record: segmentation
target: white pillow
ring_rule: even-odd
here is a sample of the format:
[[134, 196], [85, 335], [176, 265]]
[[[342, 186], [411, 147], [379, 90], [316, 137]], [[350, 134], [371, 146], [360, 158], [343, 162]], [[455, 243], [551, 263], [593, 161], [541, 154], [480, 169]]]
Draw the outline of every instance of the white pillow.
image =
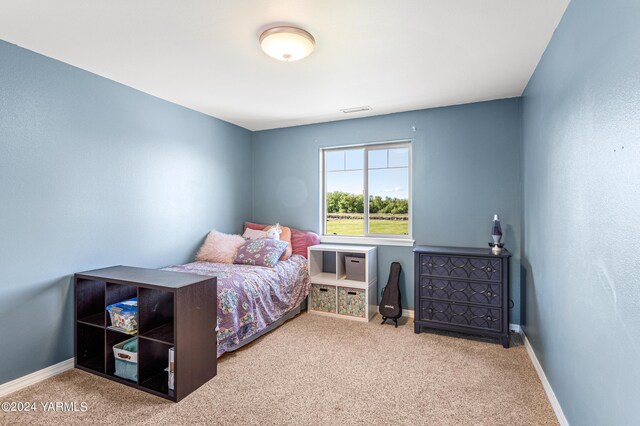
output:
[[247, 239], [253, 240], [258, 239], [262, 239], [267, 238], [267, 233], [266, 231], [250, 229], [251, 228], [246, 228], [242, 236]]
[[219, 263], [233, 263], [233, 259], [238, 248], [244, 244], [245, 240], [242, 236], [221, 233], [214, 230], [209, 233], [197, 254], [196, 260], [201, 261], [205, 261]]

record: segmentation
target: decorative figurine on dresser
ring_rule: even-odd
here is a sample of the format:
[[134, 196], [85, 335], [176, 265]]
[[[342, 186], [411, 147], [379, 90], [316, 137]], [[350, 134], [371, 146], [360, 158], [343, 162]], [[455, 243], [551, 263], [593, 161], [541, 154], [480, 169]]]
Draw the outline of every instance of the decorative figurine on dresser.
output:
[[509, 259], [512, 255], [504, 248], [497, 254], [493, 254], [491, 249], [424, 246], [418, 246], [414, 249], [415, 285], [415, 305], [414, 331], [419, 334], [423, 328], [430, 328], [498, 338], [505, 348], [509, 348], [509, 295]]

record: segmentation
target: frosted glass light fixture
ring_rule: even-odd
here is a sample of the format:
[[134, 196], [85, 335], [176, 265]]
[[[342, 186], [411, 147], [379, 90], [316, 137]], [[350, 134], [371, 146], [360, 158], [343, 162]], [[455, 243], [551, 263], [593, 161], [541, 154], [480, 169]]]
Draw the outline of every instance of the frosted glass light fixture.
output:
[[268, 29], [261, 34], [259, 38], [262, 50], [268, 55], [279, 60], [289, 62], [300, 60], [310, 55], [315, 47], [315, 40], [311, 34], [306, 31], [299, 28], [287, 26], [279, 26]]

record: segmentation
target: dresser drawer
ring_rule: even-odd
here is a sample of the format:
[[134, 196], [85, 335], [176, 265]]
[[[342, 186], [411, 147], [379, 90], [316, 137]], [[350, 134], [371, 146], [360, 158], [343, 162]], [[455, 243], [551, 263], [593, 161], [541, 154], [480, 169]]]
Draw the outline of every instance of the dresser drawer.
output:
[[420, 307], [419, 320], [436, 322], [444, 324], [448, 324], [465, 327], [472, 329], [497, 332], [502, 332], [502, 313], [500, 308], [488, 307], [454, 303], [450, 303], [433, 300], [423, 300], [420, 301]]
[[494, 281], [498, 282], [502, 280], [502, 263], [500, 258], [480, 257], [470, 257], [442, 256], [427, 254], [420, 254], [420, 273], [426, 275], [437, 277], [457, 278], [461, 279], [478, 280]]
[[501, 306], [501, 283], [487, 282], [462, 281], [446, 279], [434, 278], [426, 276], [420, 276], [420, 298], [433, 298], [459, 302], [465, 302], [496, 306]]

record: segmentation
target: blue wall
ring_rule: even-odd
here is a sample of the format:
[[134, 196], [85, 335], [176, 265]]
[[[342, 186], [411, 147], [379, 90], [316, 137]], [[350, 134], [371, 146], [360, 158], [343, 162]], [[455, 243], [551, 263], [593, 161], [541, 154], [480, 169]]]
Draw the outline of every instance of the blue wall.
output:
[[[254, 181], [253, 194], [253, 220], [266, 223], [277, 222], [297, 228], [319, 231], [320, 216], [319, 181], [319, 151], [322, 147], [411, 138], [413, 145], [413, 220], [414, 237], [417, 244], [487, 247], [493, 213], [500, 213], [505, 234], [504, 243], [516, 255], [512, 262], [512, 299], [516, 302], [510, 321], [519, 324], [520, 278], [519, 257], [521, 233], [520, 130], [520, 107], [518, 99], [503, 100], [312, 125], [256, 132], [252, 136]], [[403, 306], [413, 310], [413, 265], [412, 248], [381, 246], [379, 250], [379, 289], [386, 285], [390, 263], [399, 260], [404, 271], [402, 284]]]
[[570, 4], [525, 92], [523, 101], [524, 205], [525, 235], [523, 261], [527, 268], [525, 330], [570, 424], [575, 425], [623, 425], [640, 424], [638, 408], [640, 393], [640, 28], [640, 3], [636, 0], [574, 0]]
[[250, 132], [238, 127], [153, 97], [106, 79], [0, 41], [0, 343], [0, 384], [67, 359], [73, 356], [72, 289], [70, 273], [117, 264], [158, 267], [190, 260], [209, 229], [239, 232], [243, 220], [251, 216], [251, 167], [237, 167], [250, 158]]

